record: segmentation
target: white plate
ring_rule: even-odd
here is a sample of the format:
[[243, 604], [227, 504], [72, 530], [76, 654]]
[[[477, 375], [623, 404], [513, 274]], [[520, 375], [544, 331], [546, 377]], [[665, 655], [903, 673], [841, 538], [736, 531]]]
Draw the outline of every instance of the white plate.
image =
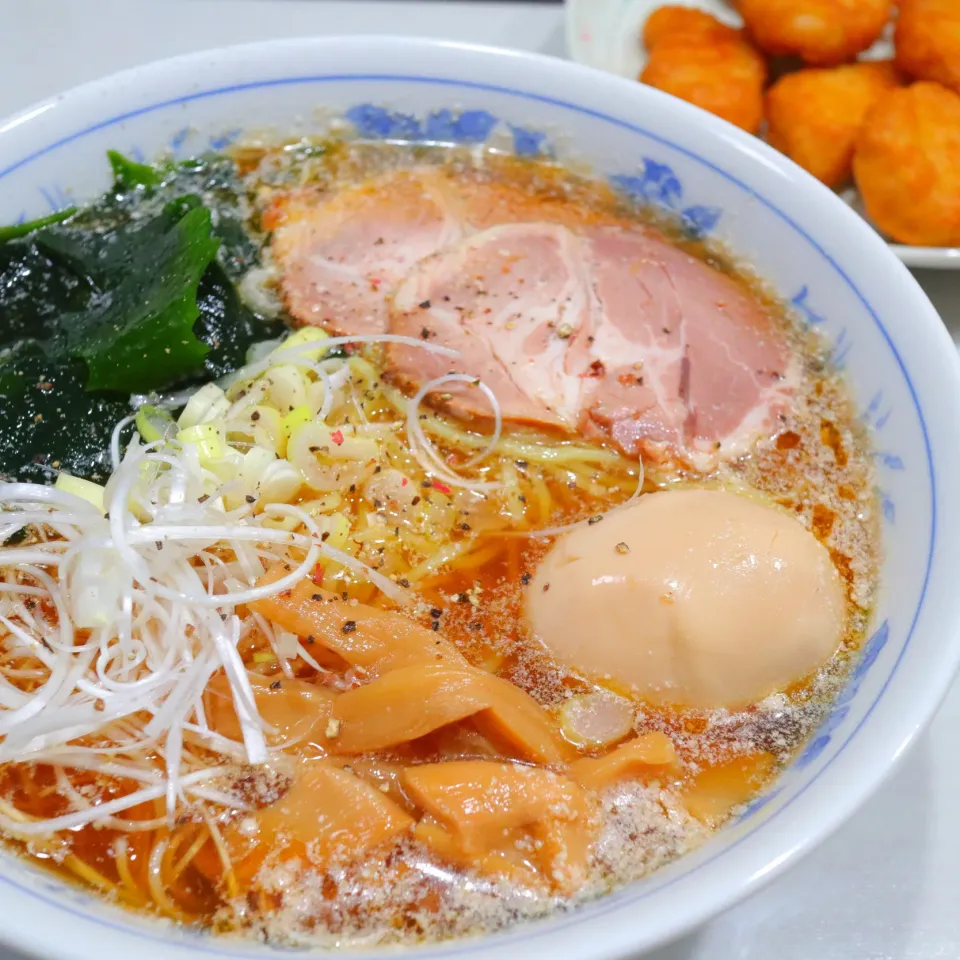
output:
[[[566, 0], [566, 34], [568, 55], [577, 62], [629, 78], [637, 78], [646, 62], [646, 52], [641, 41], [643, 25], [650, 14], [668, 0]], [[913, 247], [890, 243], [891, 249], [907, 266], [938, 269], [960, 269], [960, 248]], [[711, 13], [732, 26], [742, 26], [742, 20], [732, 5], [722, 0], [680, 0], [684, 5], [697, 7]], [[888, 39], [878, 43], [867, 55], [877, 58], [889, 57], [893, 51]], [[862, 211], [855, 191], [850, 191], [843, 196], [858, 212]]]

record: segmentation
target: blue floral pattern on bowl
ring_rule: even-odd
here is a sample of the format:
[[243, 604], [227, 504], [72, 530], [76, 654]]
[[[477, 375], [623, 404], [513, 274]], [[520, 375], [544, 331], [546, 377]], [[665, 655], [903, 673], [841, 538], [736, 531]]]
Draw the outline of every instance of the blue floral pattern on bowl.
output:
[[889, 638], [889, 623], [885, 620], [877, 629], [863, 647], [859, 660], [846, 686], [835, 702], [830, 714], [796, 760], [795, 765], [801, 769], [815, 761], [827, 747], [833, 734], [846, 718], [850, 711], [849, 704], [856, 694], [865, 676], [884, 648]]
[[643, 169], [639, 175], [616, 175], [610, 178], [612, 185], [635, 203], [651, 205], [678, 216], [682, 224], [694, 237], [701, 238], [709, 235], [714, 231], [722, 216], [722, 212], [718, 207], [703, 205], [684, 206], [684, 188], [673, 169], [667, 164], [646, 157], [642, 159]]

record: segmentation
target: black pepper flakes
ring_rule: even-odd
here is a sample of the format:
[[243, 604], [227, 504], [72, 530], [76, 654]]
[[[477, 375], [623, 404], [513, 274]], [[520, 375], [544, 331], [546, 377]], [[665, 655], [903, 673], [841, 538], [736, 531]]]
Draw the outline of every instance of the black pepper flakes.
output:
[[427, 299], [419, 303], [420, 310], [421, 309], [427, 310], [431, 308], [431, 300]]
[[544, 584], [542, 588], [542, 592], [545, 593], [549, 591], [550, 587], [550, 583], [549, 582]]
[[357, 628], [357, 622], [353, 620], [349, 620], [344, 622], [341, 629], [343, 634], [348, 634], [353, 633]]
[[282, 685], [280, 680], [270, 683], [269, 688], [272, 690], [280, 690]]
[[603, 520], [603, 514], [599, 514], [591, 517], [587, 520], [588, 525], [594, 525], [599, 522]]
[[523, 573], [521, 576], [521, 584], [525, 586], [531, 582], [532, 577], [530, 573]]
[[624, 555], [630, 553], [630, 547], [626, 542], [622, 541], [616, 544], [615, 549], [618, 554]]
[[256, 501], [256, 497], [249, 494], [245, 496], [246, 503], [250, 504], [254, 504]]

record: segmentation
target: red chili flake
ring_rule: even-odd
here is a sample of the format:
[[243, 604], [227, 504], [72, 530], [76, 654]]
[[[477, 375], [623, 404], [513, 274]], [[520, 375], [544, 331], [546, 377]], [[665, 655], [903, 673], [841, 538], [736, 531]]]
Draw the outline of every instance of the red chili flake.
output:
[[311, 576], [312, 581], [318, 585], [322, 583], [324, 575], [322, 564], [318, 563], [315, 567]]
[[439, 481], [435, 480], [433, 482], [433, 488], [440, 492], [444, 494], [448, 494], [451, 492], [451, 488], [445, 484]]
[[342, 445], [344, 441], [344, 437], [342, 431], [338, 429], [338, 430], [332, 432], [331, 437], [332, 441], [337, 445]]
[[378, 277], [370, 277], [370, 283], [374, 286], [378, 286], [382, 283], [382, 279]]
[[408, 478], [404, 477], [403, 477], [401, 482], [401, 486], [404, 487], [409, 484], [408, 483]]

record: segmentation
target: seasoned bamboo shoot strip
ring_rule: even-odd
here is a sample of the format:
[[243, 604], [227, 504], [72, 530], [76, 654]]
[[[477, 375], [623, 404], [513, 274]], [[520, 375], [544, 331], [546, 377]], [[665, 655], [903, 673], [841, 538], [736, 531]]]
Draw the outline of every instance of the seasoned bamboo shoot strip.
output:
[[502, 846], [479, 856], [469, 854], [451, 833], [431, 818], [425, 818], [416, 824], [413, 830], [413, 837], [418, 840], [441, 861], [468, 870], [472, 870], [483, 876], [495, 877], [524, 887], [536, 889], [551, 886], [541, 875], [539, 866], [534, 857], [526, 857], [516, 845], [516, 839], [523, 836], [522, 831], [516, 831], [517, 837], [504, 838]]
[[401, 835], [412, 826], [413, 820], [401, 807], [382, 792], [353, 774], [322, 759], [303, 763], [291, 788], [279, 799], [255, 814], [256, 831], [253, 837], [244, 836], [239, 827], [232, 826], [224, 833], [233, 852], [234, 871], [240, 883], [250, 882], [270, 852], [280, 850], [280, 860], [301, 859], [315, 867], [324, 868], [328, 863], [355, 860], [374, 848]]
[[[250, 608], [284, 629], [333, 652], [347, 664], [377, 674], [416, 664], [433, 664], [439, 662], [466, 664], [464, 658], [454, 646], [435, 632], [413, 621], [406, 616], [363, 604], [355, 605], [319, 588], [309, 580], [303, 580], [291, 590], [250, 604]], [[259, 582], [269, 582], [272, 571]]]
[[[276, 732], [267, 734], [268, 743], [275, 745], [292, 741], [325, 744], [324, 732], [330, 717], [331, 706], [336, 694], [316, 684], [296, 679], [269, 679], [249, 672], [248, 677], [251, 684], [258, 712], [264, 722], [274, 728]], [[208, 683], [204, 696], [204, 705], [209, 725], [214, 732], [231, 740], [242, 742], [242, 732], [233, 702], [230, 686], [225, 676], [221, 673]]]
[[582, 791], [572, 780], [549, 770], [512, 763], [482, 761], [455, 761], [408, 767], [403, 774], [403, 787], [415, 802], [456, 836], [467, 851], [477, 854], [498, 847], [506, 831], [552, 820], [574, 820], [588, 808]]
[[673, 744], [665, 734], [651, 731], [623, 744], [604, 756], [597, 758], [584, 758], [571, 763], [570, 774], [585, 788], [599, 791], [616, 782], [623, 779], [661, 774], [674, 763], [676, 756]]
[[419, 825], [414, 834], [439, 855], [461, 866], [473, 867], [484, 873], [511, 874], [525, 863], [536, 864], [549, 889], [571, 892], [586, 876], [589, 849], [595, 835], [594, 810], [581, 788], [568, 778], [548, 770], [516, 764], [487, 761], [455, 761], [407, 768], [402, 776], [405, 793], [427, 812], [429, 819]]
[[497, 736], [506, 741], [525, 759], [548, 764], [561, 763], [568, 759], [572, 749], [560, 738], [549, 715], [526, 693], [507, 681], [473, 668], [440, 664], [397, 669], [340, 696], [333, 707], [332, 717], [340, 722], [337, 747], [338, 752], [350, 754], [384, 749], [417, 739], [445, 726], [477, 715]]
[[767, 752], [732, 758], [728, 762], [702, 770], [679, 794], [690, 814], [708, 826], [718, 827], [734, 808], [749, 801], [776, 774], [777, 766], [775, 757]]

